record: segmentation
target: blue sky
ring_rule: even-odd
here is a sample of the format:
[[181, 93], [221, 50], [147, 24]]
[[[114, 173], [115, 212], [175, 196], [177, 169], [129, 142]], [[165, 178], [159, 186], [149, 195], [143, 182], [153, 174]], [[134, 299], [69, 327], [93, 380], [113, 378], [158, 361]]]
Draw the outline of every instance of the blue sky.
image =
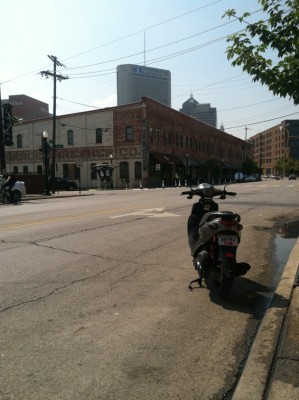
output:
[[59, 68], [57, 72], [70, 78], [57, 83], [57, 114], [61, 115], [117, 105], [116, 82], [116, 66], [122, 64], [137, 64], [170, 70], [172, 82], [172, 108], [178, 110], [191, 94], [200, 103], [208, 103], [217, 108], [218, 127], [223, 124], [226, 132], [244, 139], [247, 125], [247, 138], [287, 119], [299, 119], [299, 109], [292, 101], [274, 96], [266, 87], [254, 82], [241, 68], [232, 67], [225, 54], [227, 43], [224, 37], [243, 28], [239, 22], [221, 18], [226, 9], [235, 8], [240, 14], [245, 11], [253, 12], [252, 19], [262, 18], [261, 7], [257, 0], [155, 0], [148, 1], [124, 0], [10, 0], [0, 0], [1, 69], [0, 76], [2, 100], [11, 95], [24, 94], [48, 103], [51, 111], [53, 103], [53, 80], [41, 76], [39, 72], [43, 70], [52, 70], [53, 64], [47, 55], [55, 55], [67, 68]]

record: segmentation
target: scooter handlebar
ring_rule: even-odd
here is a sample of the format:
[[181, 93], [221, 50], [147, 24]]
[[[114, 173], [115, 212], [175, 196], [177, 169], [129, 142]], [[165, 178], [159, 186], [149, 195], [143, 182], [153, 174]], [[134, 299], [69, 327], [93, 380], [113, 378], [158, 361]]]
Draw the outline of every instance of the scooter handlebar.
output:
[[225, 192], [225, 195], [234, 196], [236, 196], [237, 193], [235, 192]]
[[[193, 197], [195, 195], [201, 196], [205, 194], [200, 190], [196, 189], [192, 189], [187, 191], [181, 192], [181, 195], [187, 195], [189, 199]], [[215, 190], [211, 197], [222, 196], [236, 196], [237, 193], [235, 192], [229, 192], [225, 190]]]
[[182, 191], [181, 195], [187, 195], [192, 194], [195, 192], [191, 190], [183, 192]]

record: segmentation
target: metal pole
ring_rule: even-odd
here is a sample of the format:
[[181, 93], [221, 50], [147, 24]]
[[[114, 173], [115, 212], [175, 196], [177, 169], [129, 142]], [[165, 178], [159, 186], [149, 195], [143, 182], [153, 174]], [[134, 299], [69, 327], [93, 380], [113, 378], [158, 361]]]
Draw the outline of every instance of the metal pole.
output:
[[50, 191], [49, 190], [49, 159], [48, 148], [47, 137], [45, 134], [45, 132], [43, 132], [42, 135], [42, 145], [43, 155], [45, 170], [45, 182], [44, 195], [51, 195]]
[[3, 122], [2, 111], [1, 92], [1, 84], [0, 86], [0, 173], [2, 173], [2, 170], [7, 168], [6, 167], [5, 155], [4, 136]]

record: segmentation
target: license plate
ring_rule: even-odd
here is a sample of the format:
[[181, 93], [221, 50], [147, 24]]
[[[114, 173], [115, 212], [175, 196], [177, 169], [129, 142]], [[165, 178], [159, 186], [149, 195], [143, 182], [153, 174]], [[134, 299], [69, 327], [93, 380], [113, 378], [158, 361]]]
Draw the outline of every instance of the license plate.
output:
[[224, 246], [238, 246], [238, 237], [235, 235], [218, 235], [218, 244]]

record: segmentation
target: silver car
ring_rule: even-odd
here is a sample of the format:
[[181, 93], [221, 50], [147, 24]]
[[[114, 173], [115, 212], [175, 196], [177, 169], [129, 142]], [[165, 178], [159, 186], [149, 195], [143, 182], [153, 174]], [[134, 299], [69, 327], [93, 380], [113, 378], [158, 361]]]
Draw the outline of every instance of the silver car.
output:
[[[13, 187], [12, 186], [12, 190], [14, 197], [14, 202], [19, 203], [26, 195], [26, 189], [25, 182], [23, 181], [16, 181]], [[0, 193], [0, 202], [2, 203], [4, 199], [2, 193]], [[2, 189], [1, 182], [3, 181], [2, 177], [3, 178], [1, 174], [0, 176], [0, 189]]]

